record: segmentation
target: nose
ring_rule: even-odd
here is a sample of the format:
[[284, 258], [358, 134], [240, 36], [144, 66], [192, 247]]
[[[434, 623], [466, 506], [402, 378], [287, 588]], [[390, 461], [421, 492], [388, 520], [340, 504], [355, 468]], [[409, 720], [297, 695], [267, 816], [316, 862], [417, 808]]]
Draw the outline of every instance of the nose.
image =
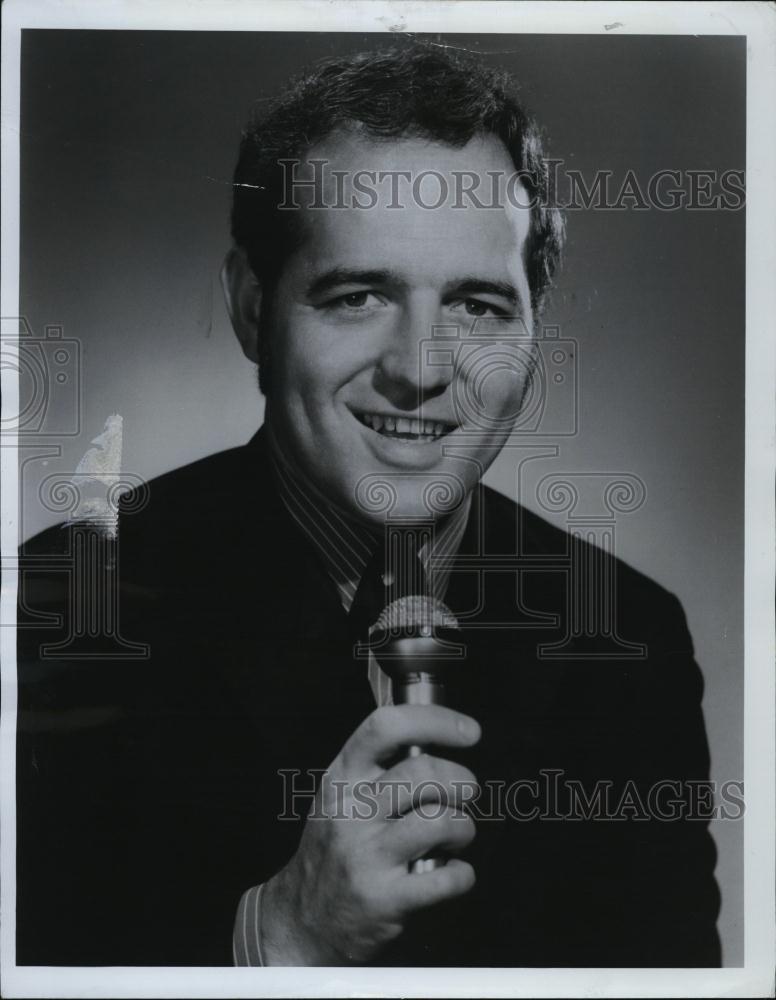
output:
[[386, 333], [374, 378], [374, 388], [398, 409], [415, 410], [424, 402], [444, 394], [454, 377], [453, 354], [450, 342], [442, 343], [440, 333], [448, 338], [455, 335], [440, 326], [440, 316], [433, 304], [410, 304], [398, 313], [396, 324]]

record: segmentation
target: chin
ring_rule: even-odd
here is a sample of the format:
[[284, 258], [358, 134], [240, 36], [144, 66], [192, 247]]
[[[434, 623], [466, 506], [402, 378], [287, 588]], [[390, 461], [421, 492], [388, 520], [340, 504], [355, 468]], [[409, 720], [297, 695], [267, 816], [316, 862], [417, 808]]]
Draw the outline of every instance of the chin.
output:
[[373, 526], [382, 527], [390, 523], [402, 524], [425, 523], [447, 516], [463, 502], [468, 491], [460, 477], [441, 469], [437, 472], [405, 472], [397, 474], [395, 470], [366, 473], [355, 482], [348, 507], [362, 520]]

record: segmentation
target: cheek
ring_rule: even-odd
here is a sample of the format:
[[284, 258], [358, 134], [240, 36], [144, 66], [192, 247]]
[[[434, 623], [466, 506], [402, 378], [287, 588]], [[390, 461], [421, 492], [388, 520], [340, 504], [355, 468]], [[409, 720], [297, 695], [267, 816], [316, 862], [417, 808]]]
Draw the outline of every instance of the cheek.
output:
[[309, 404], [331, 395], [332, 387], [336, 382], [337, 367], [334, 353], [327, 344], [321, 344], [314, 331], [298, 327], [277, 330], [273, 339], [272, 364], [279, 397], [287, 403], [294, 400], [292, 405]]
[[468, 424], [489, 431], [497, 431], [501, 428], [507, 429], [518, 416], [530, 375], [530, 359], [527, 351], [505, 346], [498, 348], [480, 349], [469, 357], [462, 367], [455, 386], [456, 406], [459, 416]]
[[283, 368], [285, 389], [292, 394], [315, 398], [332, 397], [371, 363], [370, 342], [360, 329], [338, 329], [311, 316], [304, 310], [289, 315], [284, 325], [273, 332], [273, 359], [276, 367]]

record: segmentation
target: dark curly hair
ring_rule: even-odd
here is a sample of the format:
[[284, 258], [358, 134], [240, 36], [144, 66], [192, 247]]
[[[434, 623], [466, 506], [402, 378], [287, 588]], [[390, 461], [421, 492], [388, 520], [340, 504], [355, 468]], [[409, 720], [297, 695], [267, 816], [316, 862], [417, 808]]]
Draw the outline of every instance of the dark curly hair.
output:
[[563, 218], [553, 203], [539, 128], [517, 100], [515, 82], [506, 71], [492, 69], [461, 51], [424, 42], [404, 41], [391, 47], [324, 60], [293, 80], [281, 96], [257, 110], [243, 133], [234, 179], [231, 230], [235, 243], [244, 249], [257, 277], [270, 288], [295, 240], [288, 213], [277, 209], [283, 198], [283, 169], [280, 160], [299, 159], [316, 143], [339, 127], [356, 125], [371, 137], [393, 138], [420, 137], [463, 148], [476, 135], [493, 134], [502, 140], [531, 198], [531, 215], [525, 258], [533, 309], [538, 310], [559, 263], [564, 236]]

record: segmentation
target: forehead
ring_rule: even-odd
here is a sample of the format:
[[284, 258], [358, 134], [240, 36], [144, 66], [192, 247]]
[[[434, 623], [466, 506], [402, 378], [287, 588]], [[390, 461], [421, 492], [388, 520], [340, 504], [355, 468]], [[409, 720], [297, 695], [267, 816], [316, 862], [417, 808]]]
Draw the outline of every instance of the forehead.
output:
[[375, 140], [343, 129], [315, 145], [298, 168], [298, 178], [312, 179], [315, 169], [322, 185], [317, 194], [322, 207], [313, 206], [313, 188], [300, 186], [296, 189], [300, 238], [295, 255], [308, 271], [317, 265], [383, 267], [411, 271], [415, 281], [445, 280], [451, 274], [487, 270], [490, 277], [524, 278], [523, 251], [531, 219], [523, 186], [514, 182], [515, 169], [506, 147], [494, 136], [476, 137], [460, 149], [422, 138]]

